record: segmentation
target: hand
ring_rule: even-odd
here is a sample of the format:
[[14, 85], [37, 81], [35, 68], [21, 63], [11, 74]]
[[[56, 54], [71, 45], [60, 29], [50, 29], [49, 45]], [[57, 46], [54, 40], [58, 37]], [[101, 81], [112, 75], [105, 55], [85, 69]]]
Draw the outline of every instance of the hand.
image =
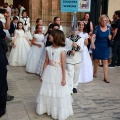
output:
[[40, 49], [41, 45], [41, 44], [37, 44], [37, 45]]
[[17, 46], [14, 44], [13, 47], [14, 48]]
[[71, 53], [71, 55], [74, 55], [75, 54], [75, 50], [72, 50]]
[[73, 46], [76, 48], [77, 48], [77, 45], [74, 41], [72, 45]]
[[28, 27], [28, 30], [30, 30], [30, 27]]
[[95, 44], [93, 42], [91, 47], [93, 48], [91, 49], [95, 49]]
[[64, 86], [66, 85], [66, 81], [64, 80], [62, 80], [61, 85]]
[[40, 82], [42, 82], [42, 77], [40, 77]]
[[32, 44], [29, 40], [28, 42], [31, 47], [32, 45]]
[[112, 35], [109, 35], [108, 38], [110, 41], [112, 39]]

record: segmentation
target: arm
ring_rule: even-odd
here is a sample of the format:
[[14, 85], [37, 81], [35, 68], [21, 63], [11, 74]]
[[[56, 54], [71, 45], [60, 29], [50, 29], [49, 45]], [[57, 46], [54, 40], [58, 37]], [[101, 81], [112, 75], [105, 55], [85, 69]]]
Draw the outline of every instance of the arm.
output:
[[93, 31], [93, 25], [91, 21], [90, 24], [90, 30], [89, 35], [92, 35]]
[[88, 43], [88, 38], [86, 38], [84, 42], [84, 43], [87, 47]]
[[6, 12], [5, 15], [6, 19], [6, 23], [3, 23], [3, 28], [9, 30], [10, 28], [10, 17], [9, 12]]
[[114, 39], [117, 33], [118, 29], [119, 28], [115, 28], [114, 31], [114, 35], [113, 33], [112, 39]]
[[94, 33], [91, 38], [91, 44], [93, 49], [95, 49], [94, 41], [96, 36]]
[[66, 66], [66, 52], [64, 50], [61, 54], [61, 61], [62, 73], [62, 80], [61, 85], [64, 86], [66, 85], [66, 68], [65, 70]]
[[36, 41], [36, 40], [35, 36], [34, 38], [33, 36], [32, 44], [37, 46], [40, 47], [42, 46], [34, 41]]
[[66, 54], [69, 56], [74, 55], [75, 54], [75, 50], [72, 50], [70, 47], [69, 39], [67, 37], [66, 42], [66, 47], [65, 45], [66, 50]]
[[[46, 57], [43, 68], [42, 73], [42, 75], [46, 67], [49, 63], [48, 52], [46, 50]], [[42, 76], [41, 74], [40, 80], [42, 83]]]

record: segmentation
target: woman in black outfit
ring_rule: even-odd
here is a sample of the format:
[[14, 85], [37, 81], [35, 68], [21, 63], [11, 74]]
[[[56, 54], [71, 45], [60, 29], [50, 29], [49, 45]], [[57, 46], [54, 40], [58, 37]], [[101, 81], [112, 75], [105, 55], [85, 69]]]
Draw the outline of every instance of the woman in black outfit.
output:
[[90, 17], [89, 13], [85, 13], [84, 16], [85, 17], [81, 20], [84, 21], [86, 28], [86, 30], [89, 35], [89, 36], [88, 43], [89, 41], [87, 48], [88, 46], [88, 50], [90, 47], [91, 39], [90, 41], [91, 37], [91, 36], [93, 32], [93, 25], [91, 21], [90, 22]]

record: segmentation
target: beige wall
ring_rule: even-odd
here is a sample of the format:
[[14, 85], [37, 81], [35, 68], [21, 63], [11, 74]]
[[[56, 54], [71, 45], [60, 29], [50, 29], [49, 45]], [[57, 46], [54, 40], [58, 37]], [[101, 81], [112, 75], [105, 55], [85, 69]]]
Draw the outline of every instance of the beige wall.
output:
[[13, 0], [4, 0], [5, 3], [6, 1], [9, 5], [13, 4]]
[[112, 17], [114, 13], [114, 11], [119, 10], [120, 10], [120, 0], [109, 0], [108, 14], [108, 15], [111, 21], [112, 19]]

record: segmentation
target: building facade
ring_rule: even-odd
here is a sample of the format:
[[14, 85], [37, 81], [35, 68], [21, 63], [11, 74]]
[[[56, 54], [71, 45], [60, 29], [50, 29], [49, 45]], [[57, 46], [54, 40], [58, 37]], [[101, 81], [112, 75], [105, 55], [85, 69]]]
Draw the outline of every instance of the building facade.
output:
[[[17, 4], [21, 3], [27, 10], [29, 14], [30, 19], [31, 17], [31, 22], [32, 26], [35, 26], [35, 20], [39, 17], [43, 19], [43, 22], [46, 27], [52, 21], [55, 16], [59, 16], [61, 18], [61, 22], [62, 26], [66, 27], [70, 26], [73, 17], [73, 13], [68, 13], [60, 12], [60, 0], [0, 0], [0, 4], [1, 6], [4, 2], [8, 2], [9, 4], [13, 4], [17, 6]], [[98, 19], [101, 13], [102, 14], [108, 14], [109, 17], [112, 21], [112, 16], [114, 12], [114, 11], [119, 9], [120, 0], [91, 0], [91, 12], [90, 16], [95, 26], [98, 22]], [[84, 13], [77, 13], [77, 20], [80, 20], [83, 16]]]

